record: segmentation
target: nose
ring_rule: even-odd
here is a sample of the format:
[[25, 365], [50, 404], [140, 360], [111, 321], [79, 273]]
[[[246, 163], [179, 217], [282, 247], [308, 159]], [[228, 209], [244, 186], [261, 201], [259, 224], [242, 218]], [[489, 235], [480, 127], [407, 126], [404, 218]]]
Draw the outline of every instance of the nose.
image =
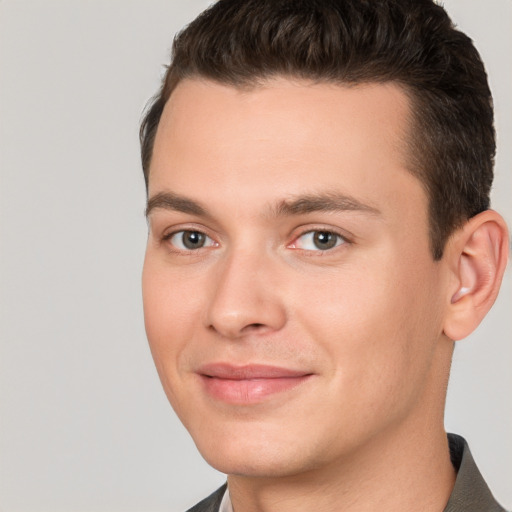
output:
[[209, 299], [206, 317], [207, 327], [225, 338], [234, 339], [241, 338], [250, 333], [267, 333], [281, 329], [286, 324], [286, 312], [278, 284], [279, 278], [279, 267], [262, 254], [232, 254], [224, 261], [219, 263]]

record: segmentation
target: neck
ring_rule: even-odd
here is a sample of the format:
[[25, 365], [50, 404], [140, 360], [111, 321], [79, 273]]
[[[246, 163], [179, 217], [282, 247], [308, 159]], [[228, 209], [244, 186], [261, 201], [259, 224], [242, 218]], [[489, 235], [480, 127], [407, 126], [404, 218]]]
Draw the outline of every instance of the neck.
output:
[[234, 512], [302, 512], [314, 510], [318, 512], [368, 512], [377, 510], [381, 512], [414, 511], [442, 512], [448, 500], [455, 481], [455, 471], [451, 463], [446, 435], [442, 428], [425, 435], [424, 427], [416, 432], [423, 432], [422, 436], [411, 436], [410, 425], [405, 434], [402, 430], [377, 436], [355, 455], [351, 455], [326, 467], [311, 470], [302, 474], [276, 478], [229, 476], [228, 481]]

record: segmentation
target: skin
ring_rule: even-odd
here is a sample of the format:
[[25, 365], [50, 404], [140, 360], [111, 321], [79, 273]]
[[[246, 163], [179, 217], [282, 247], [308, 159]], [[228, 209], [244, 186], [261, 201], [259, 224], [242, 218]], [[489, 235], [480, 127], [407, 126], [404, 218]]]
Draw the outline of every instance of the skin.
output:
[[[419, 181], [408, 171], [404, 140], [410, 128], [408, 98], [396, 84], [373, 84], [348, 87], [278, 79], [244, 90], [197, 79], [181, 82], [167, 103], [157, 132], [150, 172], [148, 219], [150, 228], [142, 281], [146, 329], [154, 359], [166, 394], [203, 456], [212, 466], [227, 474], [234, 510], [252, 511], [295, 510], [443, 510], [456, 478], [450, 462], [443, 424], [444, 399], [455, 335], [466, 335], [464, 296], [451, 300], [467, 276], [469, 294], [478, 280], [470, 263], [462, 276], [458, 259], [470, 234], [453, 239], [442, 262], [433, 262], [428, 239], [427, 197]], [[238, 368], [257, 363], [292, 369], [308, 376], [293, 386], [261, 396], [252, 388], [230, 401], [212, 395], [201, 372], [205, 365], [221, 362]], [[182, 231], [203, 232], [205, 245], [192, 250], [182, 245]], [[336, 246], [327, 250], [314, 244], [314, 231], [330, 232]], [[327, 199], [333, 203], [327, 212], [317, 207]], [[451, 339], [445, 334], [450, 327], [456, 330]]]

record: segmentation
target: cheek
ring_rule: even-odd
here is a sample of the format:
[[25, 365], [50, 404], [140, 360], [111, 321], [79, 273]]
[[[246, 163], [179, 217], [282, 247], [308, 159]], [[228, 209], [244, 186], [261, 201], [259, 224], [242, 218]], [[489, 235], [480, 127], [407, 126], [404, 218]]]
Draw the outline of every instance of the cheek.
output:
[[148, 254], [145, 260], [142, 279], [145, 328], [152, 355], [161, 380], [167, 393], [170, 394], [171, 385], [178, 377], [179, 364], [188, 341], [192, 338], [194, 327], [200, 319], [195, 311], [197, 307], [197, 294], [188, 287], [184, 287], [179, 278], [162, 265], [152, 259]]
[[399, 264], [397, 257], [386, 260], [397, 263], [377, 266], [362, 265], [358, 268], [347, 268], [343, 271], [306, 283], [302, 283], [302, 299], [296, 302], [295, 317], [302, 327], [325, 353], [333, 376], [333, 384], [365, 402], [384, 401], [389, 402], [414, 390], [404, 387], [404, 381], [420, 387], [430, 364], [434, 347], [440, 328], [440, 323], [435, 304], [432, 299], [435, 295], [431, 288], [432, 275], [417, 276], [411, 265]]
[[201, 289], [202, 284], [198, 282], [197, 278], [193, 280], [183, 272], [168, 265], [162, 257], [148, 249], [144, 263], [142, 278], [142, 286], [145, 322], [149, 340], [151, 344], [165, 343], [171, 345], [170, 340], [175, 341], [183, 338], [183, 333], [199, 321], [196, 310], [200, 307], [199, 302], [202, 295], [197, 291]]

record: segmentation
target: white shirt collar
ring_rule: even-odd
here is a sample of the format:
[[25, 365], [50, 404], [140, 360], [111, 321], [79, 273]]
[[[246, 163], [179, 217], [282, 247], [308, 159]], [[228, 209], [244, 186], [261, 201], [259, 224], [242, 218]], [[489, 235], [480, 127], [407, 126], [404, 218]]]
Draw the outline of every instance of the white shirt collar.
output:
[[233, 510], [229, 494], [229, 490], [227, 488], [222, 499], [219, 509], [219, 512], [233, 512]]

